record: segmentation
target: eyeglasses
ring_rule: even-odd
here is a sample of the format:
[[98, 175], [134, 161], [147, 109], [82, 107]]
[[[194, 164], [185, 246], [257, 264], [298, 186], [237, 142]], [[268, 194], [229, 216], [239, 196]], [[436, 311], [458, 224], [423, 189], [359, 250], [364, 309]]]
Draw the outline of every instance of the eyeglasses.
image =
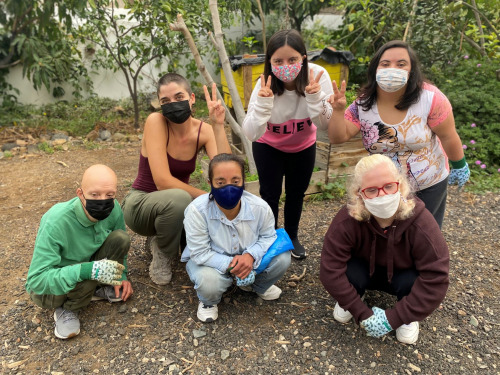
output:
[[378, 197], [380, 193], [380, 190], [385, 191], [383, 192], [387, 195], [395, 194], [398, 191], [399, 187], [399, 182], [390, 182], [381, 187], [368, 187], [366, 188], [361, 190], [361, 192], [366, 197], [364, 198], [370, 199]]

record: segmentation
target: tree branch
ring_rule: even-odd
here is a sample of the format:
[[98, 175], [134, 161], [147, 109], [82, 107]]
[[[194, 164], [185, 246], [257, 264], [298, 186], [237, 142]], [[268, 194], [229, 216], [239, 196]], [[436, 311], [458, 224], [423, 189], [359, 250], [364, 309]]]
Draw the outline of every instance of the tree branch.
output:
[[[214, 81], [202, 60], [193, 38], [183, 19], [181, 14], [177, 14], [177, 21], [169, 25], [171, 30], [181, 32], [185, 38], [190, 49], [198, 69], [204, 78], [207, 86], [211, 86]], [[226, 119], [234, 133], [240, 137], [246, 154], [248, 159], [250, 173], [255, 174], [256, 172], [255, 161], [254, 163], [251, 144], [247, 138], [242, 134], [241, 127], [231, 114], [228, 107], [227, 107], [219, 90], [217, 88], [217, 95], [226, 111]], [[219, 46], [213, 37], [212, 33], [209, 32], [209, 37], [218, 50]]]
[[466, 6], [472, 9], [480, 15], [486, 23], [496, 35], [498, 40], [500, 40], [500, 35], [499, 33], [493, 25], [488, 19], [479, 9], [475, 8], [471, 5], [464, 1], [462, 1], [461, 4]]
[[471, 2], [474, 8], [473, 10], [478, 28], [479, 29], [480, 39], [479, 37], [480, 45], [480, 46], [483, 51], [485, 50], [484, 45], [484, 35], [482, 27], [481, 19], [480, 18], [475, 0], [471, 0]]
[[479, 45], [472, 39], [463, 33], [460, 34], [462, 34], [462, 38], [467, 42], [475, 49], [484, 57], [488, 56], [487, 55], [483, 48]]

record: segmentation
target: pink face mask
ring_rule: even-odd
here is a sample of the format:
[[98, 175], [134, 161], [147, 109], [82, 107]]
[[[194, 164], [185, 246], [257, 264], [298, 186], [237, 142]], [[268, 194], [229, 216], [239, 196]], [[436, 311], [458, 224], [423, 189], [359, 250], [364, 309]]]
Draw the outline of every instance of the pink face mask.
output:
[[297, 77], [301, 70], [302, 66], [302, 61], [297, 62], [297, 63], [289, 65], [278, 65], [280, 66], [271, 65], [273, 74], [280, 80], [284, 82], [289, 82], [293, 81]]

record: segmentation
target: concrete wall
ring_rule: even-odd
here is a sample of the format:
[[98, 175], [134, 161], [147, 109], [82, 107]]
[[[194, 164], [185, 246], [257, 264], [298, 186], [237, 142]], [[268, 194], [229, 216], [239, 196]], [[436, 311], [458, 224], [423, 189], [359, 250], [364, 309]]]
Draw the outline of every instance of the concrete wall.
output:
[[[66, 90], [66, 94], [63, 98], [55, 99], [43, 86], [38, 92], [34, 89], [32, 83], [26, 78], [22, 78], [22, 67], [18, 66], [10, 70], [7, 81], [20, 91], [18, 98], [19, 102], [26, 104], [42, 105], [55, 102], [61, 99], [71, 101], [73, 88], [69, 84], [61, 86]], [[124, 75], [121, 71], [113, 72], [109, 70], [101, 70], [91, 75], [94, 87], [94, 92], [100, 97], [106, 97], [114, 99], [120, 99], [130, 97]], [[143, 79], [138, 81], [139, 87], [141, 92], [156, 92], [156, 80], [163, 69], [156, 68], [153, 63], [143, 69], [141, 74]], [[236, 25], [224, 31], [226, 38], [232, 40], [240, 40], [249, 34], [250, 30], [261, 31], [261, 26], [259, 18], [254, 18], [253, 22], [255, 26], [249, 28], [243, 25]], [[326, 26], [333, 28], [341, 24], [341, 16], [332, 14], [321, 14], [306, 22], [306, 27], [311, 25], [316, 21], [320, 22]], [[208, 70], [216, 82], [220, 82], [220, 75], [215, 75], [216, 66], [206, 59], [203, 60], [206, 65]], [[90, 72], [91, 56], [87, 56], [82, 52], [85, 57], [87, 66]], [[89, 95], [89, 92], [83, 91], [83, 95]], [[198, 79], [202, 83], [202, 76]], [[188, 53], [185, 60], [189, 59]], [[183, 73], [181, 68], [178, 73]], [[126, 10], [115, 10], [125, 12]]]

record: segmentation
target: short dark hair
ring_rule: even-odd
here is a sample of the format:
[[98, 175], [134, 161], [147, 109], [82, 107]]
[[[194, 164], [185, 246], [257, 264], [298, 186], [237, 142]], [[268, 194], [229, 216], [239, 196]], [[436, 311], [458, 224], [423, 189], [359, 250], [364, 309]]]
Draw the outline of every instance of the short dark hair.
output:
[[420, 63], [414, 50], [406, 42], [398, 40], [393, 40], [382, 45], [373, 56], [369, 64], [367, 72], [367, 83], [359, 90], [359, 102], [364, 111], [370, 110], [376, 101], [377, 97], [377, 90], [376, 73], [381, 58], [385, 51], [392, 48], [403, 48], [407, 50], [410, 58], [411, 68], [406, 89], [400, 101], [395, 107], [400, 110], [403, 110], [418, 102], [423, 83], [425, 79], [421, 69]]
[[208, 174], [210, 183], [212, 183], [213, 177], [213, 170], [215, 166], [221, 163], [228, 162], [234, 162], [238, 164], [241, 170], [243, 185], [245, 181], [245, 164], [242, 158], [236, 155], [227, 153], [222, 153], [217, 155], [210, 161]]
[[284, 91], [284, 83], [280, 80], [272, 73], [272, 69], [270, 61], [272, 56], [276, 51], [278, 49], [286, 45], [289, 46], [301, 54], [301, 56], [306, 56], [302, 64], [302, 68], [295, 80], [295, 92], [301, 96], [305, 96], [305, 87], [309, 84], [308, 69], [307, 52], [305, 44], [301, 35], [297, 30], [292, 29], [288, 30], [282, 30], [275, 33], [270, 39], [267, 46], [265, 61], [264, 74], [266, 81], [271, 74], [272, 78], [271, 89], [274, 94], [282, 95]]
[[192, 90], [189, 82], [182, 75], [175, 73], [168, 73], [164, 75], [163, 75], [158, 82], [157, 89], [157, 94], [159, 97], [159, 93], [161, 86], [167, 85], [173, 82], [183, 86], [190, 96], [192, 94]]

